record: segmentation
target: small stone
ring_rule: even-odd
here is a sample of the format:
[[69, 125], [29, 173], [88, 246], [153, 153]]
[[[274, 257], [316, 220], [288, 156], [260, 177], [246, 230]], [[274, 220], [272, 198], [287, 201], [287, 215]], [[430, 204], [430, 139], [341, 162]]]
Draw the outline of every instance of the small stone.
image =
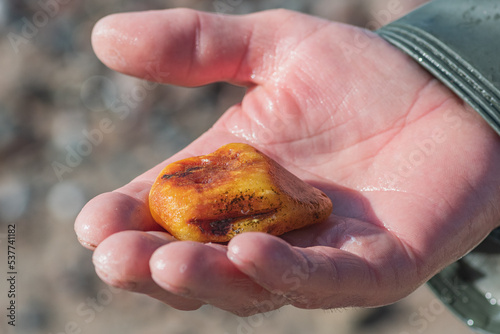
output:
[[13, 222], [22, 216], [26, 209], [29, 199], [29, 186], [15, 177], [8, 177], [0, 180], [0, 219], [8, 223]]
[[51, 214], [57, 219], [61, 221], [70, 221], [72, 222], [83, 207], [86, 201], [85, 195], [79, 186], [73, 182], [67, 181], [54, 185], [49, 191], [46, 204]]

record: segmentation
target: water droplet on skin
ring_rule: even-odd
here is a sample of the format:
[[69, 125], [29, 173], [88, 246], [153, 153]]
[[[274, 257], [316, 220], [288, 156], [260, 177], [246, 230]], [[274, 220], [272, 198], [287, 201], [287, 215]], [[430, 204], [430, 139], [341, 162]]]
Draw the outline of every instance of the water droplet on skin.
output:
[[344, 239], [346, 239], [340, 248], [341, 250], [345, 250], [349, 248], [351, 245], [355, 244], [359, 246], [361, 245], [361, 242], [357, 240], [354, 236], [348, 235], [346, 235]]
[[230, 249], [230, 252], [233, 254], [238, 255], [240, 252], [240, 247], [237, 245], [232, 245]]
[[109, 261], [109, 259], [108, 254], [100, 254], [95, 260], [95, 262], [101, 265], [101, 266], [106, 265]]
[[247, 134], [249, 133], [245, 130], [240, 128], [236, 125], [230, 128], [230, 133], [236, 136], [237, 137], [242, 138], [250, 142], [253, 142], [254, 140], [255, 135]]
[[162, 260], [157, 260], [155, 264], [155, 268], [159, 270], [164, 270], [166, 266], [166, 262]]

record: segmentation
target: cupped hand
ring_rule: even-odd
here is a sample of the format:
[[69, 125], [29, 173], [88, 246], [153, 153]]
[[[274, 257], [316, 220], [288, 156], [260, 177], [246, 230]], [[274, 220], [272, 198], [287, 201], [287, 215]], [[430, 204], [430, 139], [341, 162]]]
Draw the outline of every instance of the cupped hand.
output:
[[[192, 310], [206, 303], [242, 316], [269, 311], [288, 304], [303, 308], [325, 308], [384, 305], [404, 297], [442, 268], [470, 251], [500, 222], [500, 174], [500, 139], [476, 113], [411, 59], [374, 34], [361, 29], [283, 10], [271, 11], [236, 17], [177, 9], [112, 15], [100, 21], [93, 31], [93, 45], [98, 56], [106, 65], [120, 72], [158, 82], [194, 86], [223, 81], [248, 87], [242, 102], [230, 108], [212, 128], [185, 149], [121, 188], [98, 196], [88, 203], [77, 218], [75, 228], [82, 245], [95, 250], [93, 259], [98, 275], [108, 284], [149, 295], [179, 309]], [[331, 197], [334, 209], [328, 221], [278, 237], [260, 233], [243, 233], [224, 245], [177, 241], [153, 222], [148, 207], [148, 192], [159, 171], [168, 163], [189, 156], [206, 154], [229, 142], [247, 142], [269, 155], [299, 177], [321, 189]]]

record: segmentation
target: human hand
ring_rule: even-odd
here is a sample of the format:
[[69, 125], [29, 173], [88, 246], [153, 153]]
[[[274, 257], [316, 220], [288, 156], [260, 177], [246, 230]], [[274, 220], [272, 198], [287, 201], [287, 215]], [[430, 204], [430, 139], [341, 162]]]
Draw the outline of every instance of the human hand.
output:
[[[102, 194], [88, 203], [77, 218], [75, 228], [82, 245], [95, 250], [93, 259], [98, 275], [108, 284], [149, 295], [179, 309], [190, 310], [207, 303], [242, 316], [265, 312], [289, 304], [302, 308], [325, 308], [384, 305], [401, 299], [445, 266], [470, 251], [500, 222], [500, 175], [500, 139], [473, 110], [408, 57], [375, 35], [357, 28], [283, 10], [233, 17], [178, 9], [113, 15], [98, 22], [93, 34], [93, 44], [99, 58], [112, 69], [150, 80], [188, 86], [224, 81], [249, 87], [243, 101], [229, 109], [213, 127], [184, 150], [114, 192]], [[275, 159], [293, 173], [327, 193], [333, 202], [333, 213], [328, 221], [278, 237], [260, 233], [246, 233], [236, 236], [227, 246], [174, 240], [153, 221], [147, 204], [149, 190], [158, 173], [167, 163], [190, 156], [208, 153], [229, 142], [248, 142]]]

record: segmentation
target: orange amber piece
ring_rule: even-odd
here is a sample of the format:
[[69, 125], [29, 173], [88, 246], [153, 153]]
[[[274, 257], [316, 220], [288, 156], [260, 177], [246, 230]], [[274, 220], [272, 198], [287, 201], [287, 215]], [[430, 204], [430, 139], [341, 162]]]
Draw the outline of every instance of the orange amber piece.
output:
[[150, 191], [149, 204], [153, 218], [170, 233], [179, 240], [191, 240], [203, 242], [226, 242], [236, 235], [248, 231], [266, 232], [275, 235], [280, 235], [286, 232], [326, 220], [332, 210], [332, 203], [324, 193], [296, 177], [276, 162], [248, 144], [235, 143], [223, 146], [211, 154], [189, 158], [175, 162], [165, 167], [157, 178]]

